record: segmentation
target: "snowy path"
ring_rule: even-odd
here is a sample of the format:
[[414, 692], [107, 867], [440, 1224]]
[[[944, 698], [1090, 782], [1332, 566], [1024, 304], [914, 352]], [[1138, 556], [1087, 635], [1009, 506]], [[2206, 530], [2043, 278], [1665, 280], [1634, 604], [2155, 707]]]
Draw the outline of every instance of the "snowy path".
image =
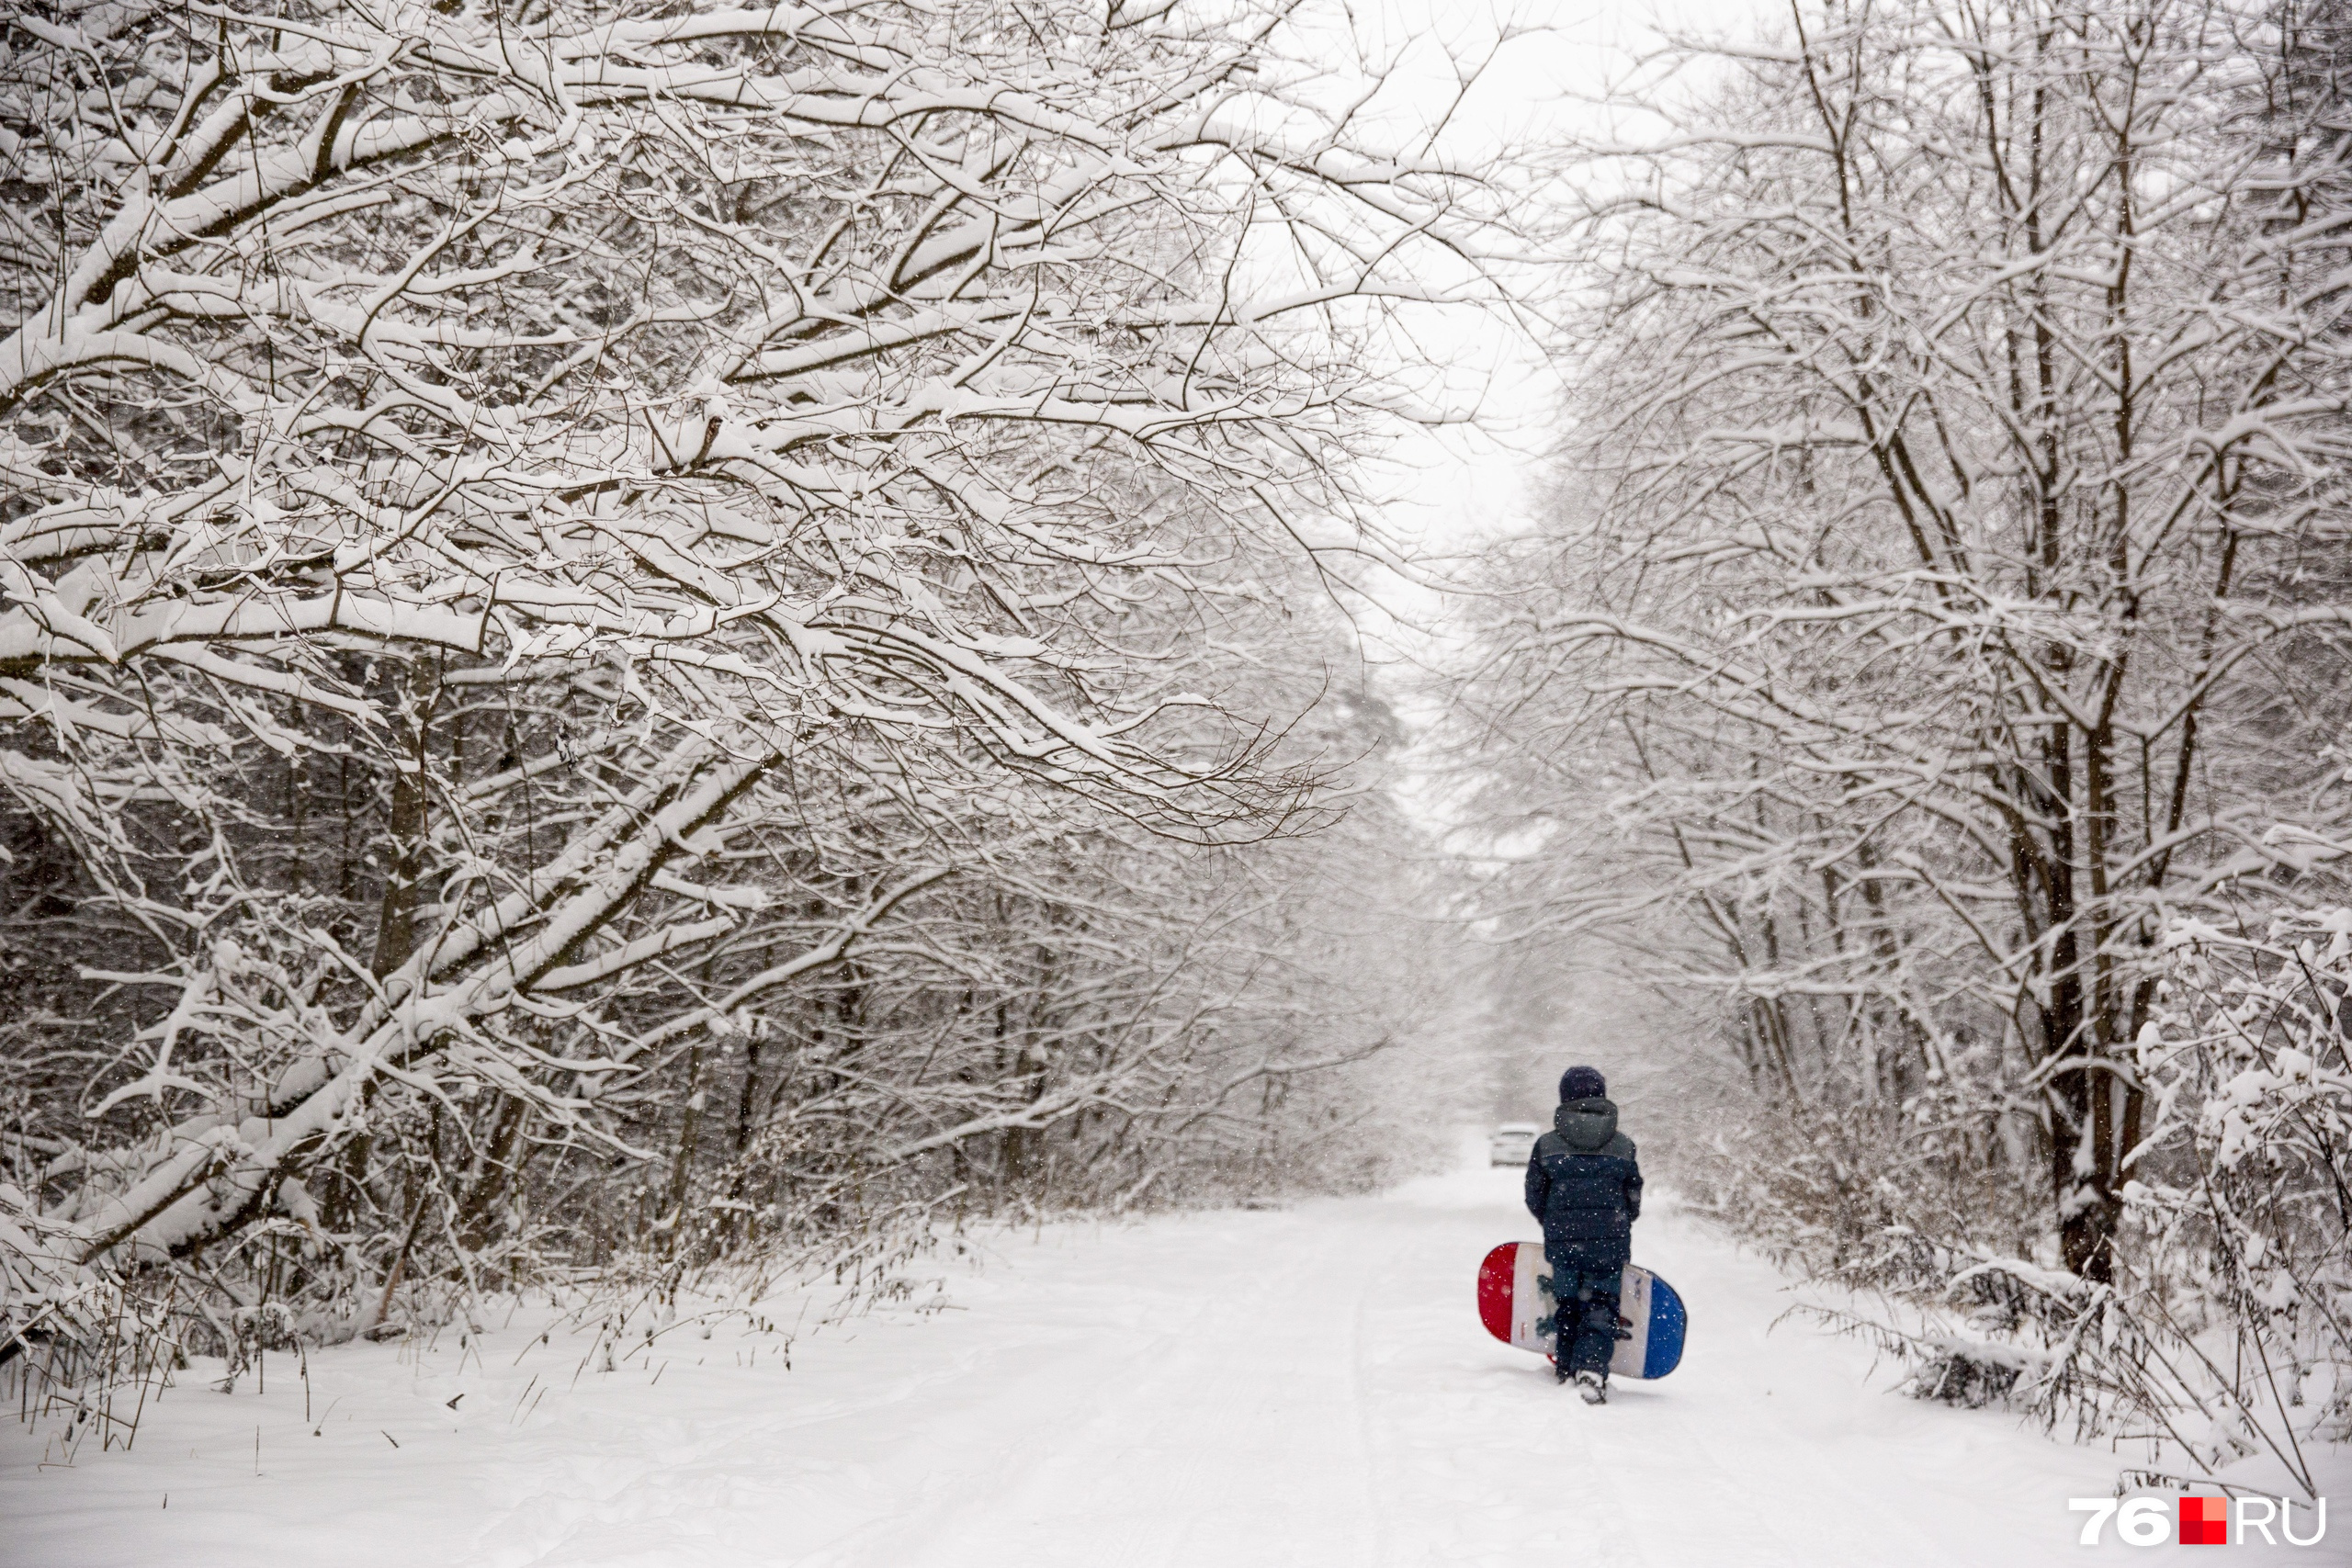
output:
[[[481, 1568], [599, 1564], [1154, 1568], [1366, 1568], [1555, 1562], [1756, 1568], [2078, 1562], [2085, 1553], [2064, 1499], [2108, 1490], [2113, 1461], [2020, 1432], [2007, 1416], [1928, 1408], [1863, 1386], [1866, 1351], [1769, 1321], [1786, 1303], [1770, 1271], [1691, 1224], [1653, 1215], [1636, 1232], [1644, 1261], [1675, 1282], [1692, 1306], [1692, 1348], [1680, 1371], [1591, 1411], [1552, 1385], [1544, 1364], [1486, 1338], [1470, 1303], [1473, 1270], [1487, 1245], [1530, 1233], [1509, 1170], [1423, 1181], [1389, 1196], [1003, 1238], [985, 1271], [950, 1276], [955, 1310], [914, 1322], [876, 1318], [800, 1338], [789, 1373], [730, 1326], [669, 1357], [565, 1386], [581, 1348], [531, 1350], [522, 1324], [488, 1335], [481, 1356], [355, 1346], [313, 1360], [314, 1438], [289, 1371], [274, 1366], [267, 1395], [178, 1389], [149, 1414], [136, 1450], [36, 1473], [39, 1450], [13, 1435], [0, 1449], [0, 1562], [26, 1565], [308, 1563]], [[553, 1371], [555, 1393], [515, 1419], [527, 1378]]]

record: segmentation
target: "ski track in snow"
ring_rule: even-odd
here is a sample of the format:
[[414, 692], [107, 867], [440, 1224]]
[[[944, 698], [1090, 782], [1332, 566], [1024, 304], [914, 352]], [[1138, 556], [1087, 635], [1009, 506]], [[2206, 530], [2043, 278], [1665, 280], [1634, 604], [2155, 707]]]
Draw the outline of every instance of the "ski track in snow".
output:
[[[1690, 1351], [1671, 1379], [1618, 1385], [1606, 1408], [1585, 1408], [1540, 1359], [1493, 1342], [1476, 1323], [1472, 1280], [1488, 1246], [1532, 1235], [1512, 1170], [1472, 1170], [1369, 1198], [991, 1235], [981, 1271], [947, 1269], [951, 1311], [881, 1313], [798, 1337], [786, 1373], [772, 1336], [673, 1331], [650, 1359], [570, 1379], [589, 1340], [535, 1348], [537, 1325], [494, 1328], [471, 1350], [353, 1345], [312, 1357], [311, 1424], [290, 1358], [270, 1358], [268, 1393], [220, 1395], [191, 1376], [145, 1414], [136, 1449], [40, 1470], [40, 1443], [13, 1427], [0, 1448], [0, 1564], [198, 1568], [284, 1560], [347, 1568], [650, 1568], [786, 1564], [800, 1568], [1386, 1568], [1576, 1561], [1628, 1568], [1981, 1568], [2140, 1555], [2115, 1540], [2086, 1552], [2064, 1500], [2109, 1491], [2117, 1459], [2043, 1438], [2001, 1413], [1951, 1411], [1890, 1395], [1866, 1348], [1792, 1325], [1767, 1334], [1789, 1299], [1772, 1270], [1690, 1220], [1653, 1213], [1635, 1230], [1641, 1261], [1675, 1283], [1691, 1307]], [[2313, 1551], [2238, 1549], [2226, 1562], [2342, 1562], [2339, 1538]], [[2326, 1490], [2352, 1508], [2352, 1469], [2336, 1457]], [[553, 1390], [527, 1415], [515, 1414], [534, 1373]]]

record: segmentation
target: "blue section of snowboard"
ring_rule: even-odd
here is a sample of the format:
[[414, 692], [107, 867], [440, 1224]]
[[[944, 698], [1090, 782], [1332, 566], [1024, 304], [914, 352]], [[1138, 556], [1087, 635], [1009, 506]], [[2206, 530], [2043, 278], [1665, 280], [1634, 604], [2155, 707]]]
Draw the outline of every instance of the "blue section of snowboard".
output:
[[1676, 1369], [1683, 1352], [1688, 1319], [1684, 1303], [1668, 1282], [1653, 1274], [1651, 1278], [1651, 1305], [1649, 1327], [1642, 1376], [1645, 1380], [1663, 1377]]

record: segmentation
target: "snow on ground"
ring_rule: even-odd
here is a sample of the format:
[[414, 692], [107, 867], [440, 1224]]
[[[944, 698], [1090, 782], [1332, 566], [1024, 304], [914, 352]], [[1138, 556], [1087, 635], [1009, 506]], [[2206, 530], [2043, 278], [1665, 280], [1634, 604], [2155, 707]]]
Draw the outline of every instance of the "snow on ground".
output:
[[[575, 1565], [1109, 1568], [1383, 1568], [1564, 1562], [1729, 1568], [2017, 1567], [2139, 1552], [2115, 1541], [2086, 1554], [2065, 1499], [2110, 1490], [2116, 1460], [2020, 1430], [2011, 1416], [1938, 1408], [1888, 1394], [1861, 1347], [1770, 1322], [1789, 1302], [1772, 1271], [1689, 1219], [1654, 1213], [1636, 1228], [1640, 1259], [1675, 1283], [1691, 1307], [1691, 1348], [1679, 1372], [1589, 1409], [1553, 1383], [1545, 1363], [1487, 1338], [1472, 1304], [1476, 1263], [1494, 1242], [1530, 1235], [1512, 1170], [1472, 1170], [1362, 1199], [997, 1235], [980, 1270], [946, 1266], [946, 1311], [888, 1310], [793, 1340], [727, 1322], [706, 1341], [685, 1328], [605, 1374], [584, 1335], [537, 1342], [539, 1321], [519, 1316], [467, 1345], [349, 1345], [311, 1358], [307, 1396], [288, 1359], [271, 1358], [267, 1393], [215, 1393], [192, 1375], [145, 1413], [135, 1449], [41, 1470], [42, 1442], [8, 1427], [0, 1446], [0, 1564], [199, 1568], [284, 1562], [346, 1568], [571, 1568]], [[2223, 1561], [2342, 1561], [2344, 1521], [2316, 1551], [2243, 1549]], [[2339, 1463], [2329, 1492], [2352, 1499], [2352, 1475]]]

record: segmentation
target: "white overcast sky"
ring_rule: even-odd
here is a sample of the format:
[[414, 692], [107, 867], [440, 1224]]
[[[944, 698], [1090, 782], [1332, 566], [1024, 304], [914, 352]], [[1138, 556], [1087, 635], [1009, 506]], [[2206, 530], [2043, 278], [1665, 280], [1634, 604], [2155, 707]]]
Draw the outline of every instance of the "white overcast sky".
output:
[[[1599, 130], [1600, 113], [1589, 103], [1643, 51], [1657, 45], [1661, 26], [1684, 34], [1743, 36], [1770, 28], [1788, 12], [1787, 0], [1327, 0], [1334, 14], [1342, 13], [1368, 59], [1396, 59], [1404, 96], [1440, 104], [1451, 94], [1454, 60], [1484, 59], [1507, 28], [1523, 32], [1497, 52], [1449, 128], [1449, 147], [1461, 156], [1544, 141], [1567, 130]], [[1546, 369], [1532, 344], [1490, 326], [1465, 336], [1453, 352], [1471, 383], [1488, 383], [1483, 430], [1433, 441], [1401, 484], [1404, 504], [1424, 513], [1436, 538], [1484, 532], [1519, 512], [1528, 446], [1540, 443], [1553, 398]]]
[[[1566, 131], [1600, 130], [1602, 115], [1591, 103], [1668, 28], [1684, 35], [1744, 37], [1772, 28], [1788, 12], [1789, 0], [1322, 0], [1339, 48], [1350, 34], [1365, 60], [1395, 62], [1396, 103], [1442, 105], [1453, 93], [1456, 62], [1494, 56], [1448, 129], [1448, 149], [1459, 156], [1477, 156], [1513, 145], [1540, 144]], [[1534, 343], [1494, 321], [1462, 321], [1422, 339], [1450, 367], [1452, 385], [1478, 393], [1479, 425], [1414, 439], [1399, 453], [1399, 465], [1376, 476], [1389, 525], [1418, 535], [1438, 553], [1463, 550], [1523, 515], [1533, 452], [1543, 445], [1556, 395], [1551, 371]], [[1402, 588], [1381, 595], [1406, 619], [1426, 625], [1443, 616], [1438, 597]], [[1508, 28], [1522, 33], [1496, 53], [1493, 43]]]

